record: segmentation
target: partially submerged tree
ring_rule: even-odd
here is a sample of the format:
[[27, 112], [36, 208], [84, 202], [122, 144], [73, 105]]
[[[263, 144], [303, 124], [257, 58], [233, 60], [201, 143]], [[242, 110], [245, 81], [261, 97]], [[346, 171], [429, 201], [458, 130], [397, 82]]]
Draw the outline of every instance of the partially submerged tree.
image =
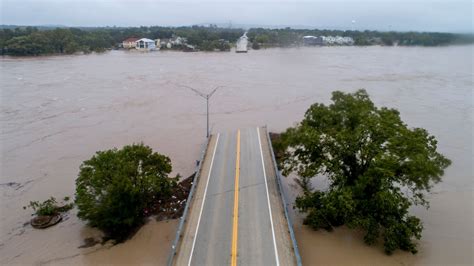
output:
[[[437, 151], [437, 140], [425, 130], [420, 128], [410, 129], [400, 118], [399, 112], [394, 109], [376, 107], [365, 90], [360, 90], [352, 94], [335, 91], [332, 97], [333, 103], [327, 106], [322, 104], [313, 104], [306, 112], [302, 122], [283, 133], [275, 145], [283, 154], [279, 163], [286, 175], [291, 172], [297, 172], [303, 187], [303, 194], [296, 199], [296, 207], [307, 214], [304, 222], [316, 230], [322, 228], [330, 230], [334, 227], [346, 225], [350, 228], [358, 228], [365, 231], [364, 241], [371, 245], [382, 237], [386, 253], [391, 254], [396, 248], [416, 253], [417, 251], [414, 239], [420, 239], [423, 227], [420, 219], [409, 214], [408, 210], [411, 204], [429, 206], [424, 194], [436, 183], [440, 181], [445, 169], [452, 162]], [[326, 176], [329, 181], [329, 187], [326, 191], [314, 190], [310, 187], [310, 179], [318, 175]]]
[[88, 221], [91, 226], [97, 227], [107, 233], [110, 237], [121, 240], [127, 237], [132, 230], [142, 223], [144, 216], [144, 209], [156, 198], [170, 196], [171, 189], [176, 183], [176, 179], [168, 177], [172, 169], [170, 158], [155, 152], [149, 147], [142, 144], [128, 145], [119, 150], [115, 149], [97, 152], [91, 159], [84, 161], [80, 168], [80, 172], [76, 182], [76, 204], [79, 210], [78, 217]]

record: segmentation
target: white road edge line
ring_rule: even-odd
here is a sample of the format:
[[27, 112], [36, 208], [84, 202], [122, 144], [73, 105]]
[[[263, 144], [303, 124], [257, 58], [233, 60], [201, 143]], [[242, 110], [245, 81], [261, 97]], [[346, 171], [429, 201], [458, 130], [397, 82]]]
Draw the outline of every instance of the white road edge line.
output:
[[260, 151], [262, 163], [263, 172], [264, 176], [266, 190], [268, 207], [269, 211], [271, 225], [272, 233], [274, 248], [276, 263], [277, 266], [279, 266], [279, 259], [274, 229], [272, 214], [271, 206], [269, 196], [267, 180], [263, 155], [260, 133], [259, 127], [257, 127], [258, 138]]
[[220, 134], [218, 133], [216, 142], [211, 161], [208, 177], [208, 180], [207, 180], [205, 189], [203, 199], [201, 206], [200, 213], [198, 219], [197, 227], [195, 236], [194, 237], [191, 252], [190, 257], [188, 262], [188, 266], [192, 265], [191, 264], [193, 253], [196, 241], [198, 234], [199, 227], [203, 210], [204, 205], [206, 197], [208, 186], [211, 175], [214, 159], [218, 144]]

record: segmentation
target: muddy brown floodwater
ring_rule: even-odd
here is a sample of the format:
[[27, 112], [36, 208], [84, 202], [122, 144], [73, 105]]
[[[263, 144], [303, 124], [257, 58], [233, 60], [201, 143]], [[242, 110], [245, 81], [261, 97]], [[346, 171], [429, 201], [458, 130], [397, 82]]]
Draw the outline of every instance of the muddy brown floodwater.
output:
[[[473, 46], [455, 46], [438, 48], [364, 47], [336, 47], [259, 50], [247, 54], [225, 53], [188, 53], [172, 52], [130, 53], [119, 51], [91, 55], [29, 58], [1, 58], [1, 99], [0, 264], [102, 264], [111, 263], [164, 264], [177, 221], [148, 223], [129, 241], [111, 248], [99, 247], [81, 249], [85, 238], [97, 236], [98, 232], [88, 227], [76, 217], [75, 210], [60, 224], [45, 230], [35, 230], [23, 224], [30, 219], [31, 211], [21, 209], [31, 200], [43, 200], [52, 195], [60, 198], [74, 194], [76, 176], [81, 162], [100, 150], [118, 147], [135, 142], [142, 142], [171, 157], [175, 173], [187, 176], [192, 173], [205, 136], [205, 102], [182, 84], [209, 92], [214, 86], [223, 86], [211, 99], [211, 124], [213, 132], [253, 126], [268, 125], [270, 131], [280, 131], [301, 119], [306, 109], [314, 102], [328, 103], [333, 90], [353, 91], [359, 88], [366, 88], [376, 104], [399, 109], [402, 117], [409, 125], [425, 128], [439, 140], [439, 150], [453, 160], [443, 179], [430, 194], [431, 206], [429, 210], [413, 208], [412, 212], [422, 218], [425, 227], [418, 254], [414, 256], [405, 252], [397, 252], [392, 256], [385, 256], [380, 247], [368, 247], [363, 244], [358, 233], [341, 228], [332, 233], [312, 231], [301, 225], [299, 216], [295, 214], [297, 238], [305, 264], [473, 264], [474, 221], [473, 210]], [[291, 178], [286, 178], [287, 190], [295, 190]], [[325, 187], [324, 180], [315, 180], [316, 186]]]

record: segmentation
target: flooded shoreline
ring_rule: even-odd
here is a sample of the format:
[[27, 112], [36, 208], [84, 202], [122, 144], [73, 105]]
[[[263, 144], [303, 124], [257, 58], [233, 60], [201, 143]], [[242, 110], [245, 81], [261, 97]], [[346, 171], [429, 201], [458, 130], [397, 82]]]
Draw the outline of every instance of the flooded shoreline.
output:
[[[22, 225], [30, 219], [30, 212], [21, 208], [31, 200], [43, 200], [49, 197], [73, 196], [80, 163], [98, 151], [141, 141], [159, 152], [170, 156], [173, 164], [173, 174], [189, 175], [193, 171], [205, 137], [205, 102], [181, 85], [191, 86], [206, 92], [217, 86], [223, 86], [211, 100], [211, 126], [213, 133], [237, 128], [267, 125], [270, 131], [281, 131], [301, 119], [306, 109], [314, 102], [328, 103], [333, 90], [353, 91], [365, 87], [376, 105], [397, 108], [408, 125], [425, 128], [438, 139], [440, 151], [454, 162], [447, 170], [442, 183], [435, 186], [430, 197], [432, 201], [430, 210], [413, 209], [413, 213], [421, 217], [425, 226], [419, 254], [398, 253], [391, 257], [385, 256], [382, 251], [366, 245], [343, 230], [332, 233], [308, 231], [297, 224], [295, 228], [304, 262], [330, 264], [365, 264], [371, 259], [380, 263], [427, 264], [438, 263], [445, 264], [473, 262], [472, 249], [474, 242], [472, 144], [473, 121], [472, 86], [473, 46], [432, 48], [372, 47], [338, 47], [250, 50], [248, 54], [224, 53], [157, 53], [141, 54], [116, 51], [100, 54], [13, 59], [1, 58], [1, 111], [0, 250], [0, 264], [39, 263], [69, 256], [82, 257], [80, 247], [85, 238], [96, 234], [71, 212], [65, 221], [42, 232]], [[131, 241], [126, 250], [141, 255], [144, 263], [154, 260], [138, 252], [144, 247]], [[94, 262], [113, 263], [120, 259], [105, 255]], [[145, 243], [148, 235], [138, 232], [137, 237]], [[81, 259], [78, 264], [95, 264]]]

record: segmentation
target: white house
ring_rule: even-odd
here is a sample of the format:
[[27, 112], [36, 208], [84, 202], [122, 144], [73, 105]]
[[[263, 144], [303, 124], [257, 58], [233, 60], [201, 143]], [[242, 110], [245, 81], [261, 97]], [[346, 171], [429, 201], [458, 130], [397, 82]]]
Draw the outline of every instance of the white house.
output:
[[139, 50], [154, 50], [156, 49], [156, 45], [154, 40], [149, 39], [145, 38], [143, 38], [136, 41], [135, 40], [136, 46], [135, 48]]

